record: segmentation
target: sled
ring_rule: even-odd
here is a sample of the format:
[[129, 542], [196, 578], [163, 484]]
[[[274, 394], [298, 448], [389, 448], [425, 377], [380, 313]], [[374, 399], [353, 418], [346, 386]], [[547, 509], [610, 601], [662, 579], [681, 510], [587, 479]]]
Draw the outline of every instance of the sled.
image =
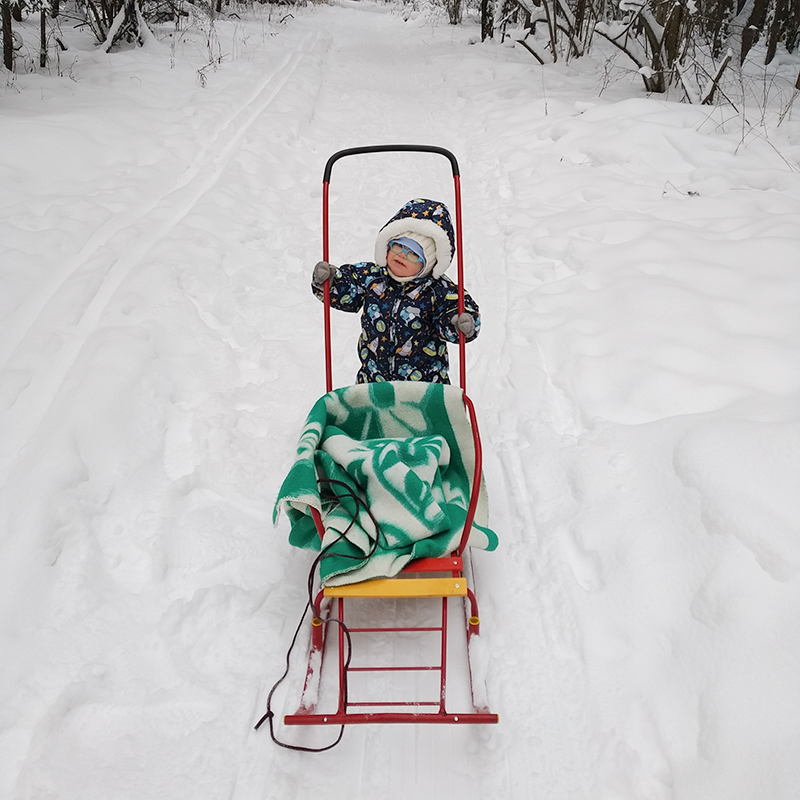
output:
[[[303, 692], [297, 712], [284, 716], [285, 726], [373, 724], [377, 723], [496, 724], [499, 716], [488, 709], [482, 685], [477, 692], [475, 682], [484, 678], [474, 675], [470, 654], [479, 651], [480, 618], [468, 543], [481, 497], [482, 477], [482, 450], [474, 406], [466, 392], [465, 336], [459, 333], [460, 386], [441, 387], [442, 395], [463, 419], [463, 428], [445, 425], [467, 473], [466, 516], [456, 546], [444, 556], [414, 559], [392, 578], [381, 577], [340, 585], [323, 585], [313, 597], [309, 655]], [[323, 260], [329, 260], [329, 190], [332, 167], [341, 158], [371, 153], [400, 152], [434, 153], [446, 157], [451, 164], [455, 191], [455, 236], [458, 268], [459, 314], [464, 312], [462, 229], [459, 168], [454, 154], [440, 147], [411, 145], [387, 145], [345, 149], [332, 155], [325, 166], [323, 181]], [[436, 658], [425, 664], [351, 663], [365, 637], [403, 637], [408, 635], [434, 637]], [[354, 696], [351, 685], [355, 676], [362, 680], [399, 681], [410, 673], [423, 674], [431, 696], [383, 697], [368, 692], [366, 698]], [[327, 280], [324, 286], [325, 375], [327, 395], [320, 402], [340, 402], [336, 392], [347, 392], [351, 402], [369, 404], [370, 385], [374, 393], [387, 385], [369, 384], [333, 391], [330, 307], [330, 288]], [[461, 641], [461, 675], [468, 674], [468, 700], [463, 690], [460, 699], [466, 710], [454, 711], [448, 701], [448, 664], [454, 636], [451, 617], [463, 618], [466, 646]], [[409, 607], [409, 603], [434, 603], [434, 621], [395, 619], [391, 625], [375, 625], [371, 604], [389, 601], [390, 611]], [[321, 543], [326, 531], [321, 513], [315, 508], [309, 509]], [[326, 687], [330, 711], [318, 709]], [[351, 621], [352, 613], [367, 620], [366, 624]], [[338, 690], [320, 684], [338, 680]], [[411, 391], [410, 387], [391, 384], [404, 392]]]

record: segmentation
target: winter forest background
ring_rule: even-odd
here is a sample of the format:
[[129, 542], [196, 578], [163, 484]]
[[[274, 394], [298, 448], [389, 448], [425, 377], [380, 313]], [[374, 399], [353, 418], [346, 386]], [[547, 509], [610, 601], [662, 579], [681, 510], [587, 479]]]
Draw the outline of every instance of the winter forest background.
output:
[[[612, 3], [605, 0], [442, 0], [404, 3], [406, 10], [442, 8], [451, 24], [459, 24], [466, 15], [480, 20], [481, 39], [513, 37], [541, 64], [580, 57], [591, 50], [596, 37], [603, 38], [625, 53], [638, 69], [648, 91], [662, 93], [672, 84], [678, 84], [691, 102], [712, 103], [728, 65], [740, 68], [748, 57], [767, 65], [795, 52], [800, 38], [800, 3], [796, 0], [621, 0]], [[213, 28], [214, 19], [240, 15], [265, 2], [191, 2], [183, 0], [86, 0], [62, 6], [61, 0], [2, 0], [3, 62], [7, 70], [45, 68], [66, 47], [62, 26], [84, 26], [94, 37], [98, 45], [108, 50], [123, 42], [143, 41], [150, 35], [148, 25], [174, 24], [176, 31], [200, 18], [202, 27]], [[21, 33], [35, 25], [38, 29], [38, 45], [31, 30], [26, 38]], [[289, 3], [275, 3], [279, 7], [288, 8]], [[762, 47], [755, 53], [750, 53], [759, 43]], [[794, 85], [800, 89], [800, 73]]]
[[[4, 59], [0, 89], [0, 797], [15, 800], [277, 800], [398, 798], [531, 800], [795, 800], [800, 794], [800, 163], [798, 1], [626, 2], [554, 0], [475, 4], [336, 2], [313, 4], [64, 1], [40, 4], [2, 0]], [[254, 729], [302, 611], [310, 556], [288, 546], [286, 519], [272, 527], [272, 507], [307, 412], [324, 390], [321, 309], [309, 291], [310, 272], [321, 255], [321, 178], [326, 159], [342, 147], [391, 142], [437, 144], [455, 152], [462, 170], [466, 285], [482, 309], [482, 335], [467, 348], [468, 388], [480, 420], [491, 521], [501, 545], [473, 559], [481, 609], [481, 688], [500, 717], [499, 726], [350, 727], [338, 747], [317, 756], [283, 750]], [[332, 186], [332, 261], [368, 258], [377, 229], [411, 196], [452, 200], [452, 178], [444, 158], [376, 155], [337, 163]], [[340, 313], [334, 319], [335, 383], [353, 380], [358, 321]], [[288, 679], [274, 697], [278, 715], [297, 709], [308, 636], [304, 627]], [[309, 745], [328, 744], [335, 732], [278, 728], [283, 740]], [[422, 658], [412, 643], [378, 642], [387, 656]], [[463, 700], [465, 674], [455, 663], [448, 683]], [[385, 624], [399, 609], [376, 610]]]

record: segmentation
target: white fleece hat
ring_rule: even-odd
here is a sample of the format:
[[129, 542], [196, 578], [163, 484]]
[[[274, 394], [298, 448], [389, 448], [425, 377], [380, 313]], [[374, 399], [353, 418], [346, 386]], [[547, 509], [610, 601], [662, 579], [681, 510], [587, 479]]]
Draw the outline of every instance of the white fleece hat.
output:
[[411, 231], [406, 231], [397, 236], [392, 237], [390, 242], [400, 240], [401, 245], [405, 243], [403, 240], [410, 240], [419, 245], [419, 250], [413, 248], [418, 255], [422, 254], [424, 258], [424, 263], [420, 271], [415, 275], [403, 277], [395, 275], [389, 267], [389, 271], [394, 279], [402, 283], [427, 276], [432, 272], [437, 260], [436, 249], [436, 243], [431, 237]]
[[425, 266], [432, 269], [431, 275], [435, 278], [441, 277], [450, 266], [455, 249], [455, 234], [449, 212], [444, 203], [423, 198], [417, 198], [407, 202], [380, 230], [376, 238], [374, 263], [385, 268], [387, 264], [386, 258], [389, 242], [400, 236], [407, 236], [421, 243], [420, 236], [430, 237], [435, 244], [435, 259], [429, 259]]

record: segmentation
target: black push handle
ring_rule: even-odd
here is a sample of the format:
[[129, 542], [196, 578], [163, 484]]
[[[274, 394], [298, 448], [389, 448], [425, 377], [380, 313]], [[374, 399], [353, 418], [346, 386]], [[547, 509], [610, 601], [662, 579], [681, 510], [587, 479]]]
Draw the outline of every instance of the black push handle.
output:
[[[460, 173], [457, 160], [453, 153], [444, 148], [435, 146], [406, 144], [394, 144], [392, 145], [375, 145], [344, 149], [333, 154], [326, 163], [323, 178], [323, 217], [322, 222], [323, 244], [323, 261], [329, 261], [329, 195], [330, 179], [333, 166], [339, 159], [349, 156], [376, 153], [400, 152], [428, 153], [443, 156], [449, 160], [453, 174], [455, 201], [455, 241], [458, 264], [458, 315], [464, 313], [465, 306], [463, 280], [464, 276], [463, 259], [461, 199], [460, 188]], [[327, 392], [332, 390], [332, 358], [330, 312], [330, 284], [327, 280], [324, 285], [324, 308], [325, 362]], [[459, 332], [460, 384], [462, 389], [466, 394], [466, 374], [465, 337], [463, 332]]]
[[438, 154], [447, 158], [450, 162], [454, 178], [460, 175], [459, 167], [455, 155], [447, 149], [435, 146], [406, 144], [394, 144], [390, 145], [375, 145], [344, 149], [333, 154], [328, 160], [324, 170], [323, 183], [329, 183], [332, 169], [335, 162], [344, 157], [363, 154], [393, 152], [414, 152]]

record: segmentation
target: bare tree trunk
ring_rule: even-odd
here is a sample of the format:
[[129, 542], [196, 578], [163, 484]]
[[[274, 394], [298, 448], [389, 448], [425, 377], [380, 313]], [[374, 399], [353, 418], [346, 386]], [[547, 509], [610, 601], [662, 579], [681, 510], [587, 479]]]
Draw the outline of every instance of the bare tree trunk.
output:
[[679, 3], [675, 3], [671, 8], [665, 23], [665, 28], [663, 38], [663, 51], [665, 56], [667, 68], [671, 68], [678, 60], [678, 55], [681, 43], [681, 24], [683, 20], [683, 6]]
[[122, 39], [143, 45], [146, 39], [151, 38], [152, 34], [147, 27], [147, 23], [141, 13], [137, 0], [125, 0], [113, 20], [106, 34], [105, 39], [100, 46], [107, 52]]
[[741, 59], [742, 63], [750, 50], [757, 41], [765, 23], [768, 7], [768, 0], [756, 0], [752, 13], [747, 21], [747, 24], [742, 37], [742, 48]]
[[0, 15], [2, 19], [3, 41], [3, 59], [5, 67], [9, 70], [13, 69], [14, 58], [12, 28], [12, 17], [10, 0], [0, 0]]
[[768, 33], [767, 50], [765, 58], [765, 64], [769, 64], [774, 59], [780, 37], [782, 22], [787, 9], [787, 0], [777, 0], [775, 7], [774, 16], [770, 29]]
[[554, 63], [558, 61], [557, 40], [557, 25], [555, 17], [556, 13], [555, 1], [551, 0], [544, 0], [542, 4], [545, 12], [552, 57]]
[[703, 91], [700, 102], [705, 105], [709, 105], [713, 104], [715, 94], [722, 76], [726, 68], [733, 58], [733, 52], [729, 49], [719, 66], [706, 87]]
[[712, 0], [704, 5], [704, 12], [702, 18], [701, 25], [710, 39], [712, 56], [716, 58], [720, 57], [722, 50], [725, 37], [723, 33], [726, 23], [726, 17], [729, 7], [726, 0]]
[[47, 65], [47, 40], [46, 23], [47, 17], [45, 0], [41, 0], [40, 5], [40, 60], [39, 58], [40, 68], [45, 68]]
[[481, 0], [481, 41], [485, 41], [488, 38], [493, 38], [493, 31], [494, 9], [492, 0]]
[[462, 18], [462, 0], [447, 0], [446, 5], [448, 13], [449, 22], [452, 26], [460, 23]]
[[663, 56], [663, 50], [662, 46], [664, 34], [657, 21], [648, 8], [641, 12], [640, 17], [643, 24], [644, 32], [650, 47], [650, 65], [652, 72], [649, 82], [645, 81], [648, 90], [657, 93], [665, 93], [667, 85], [667, 76]]
[[730, 30], [729, 46], [732, 50], [739, 66], [743, 64], [747, 54], [755, 42], [759, 32], [757, 25], [759, 19], [763, 20], [763, 16], [766, 12], [766, 0], [745, 0], [735, 18], [731, 21]]

